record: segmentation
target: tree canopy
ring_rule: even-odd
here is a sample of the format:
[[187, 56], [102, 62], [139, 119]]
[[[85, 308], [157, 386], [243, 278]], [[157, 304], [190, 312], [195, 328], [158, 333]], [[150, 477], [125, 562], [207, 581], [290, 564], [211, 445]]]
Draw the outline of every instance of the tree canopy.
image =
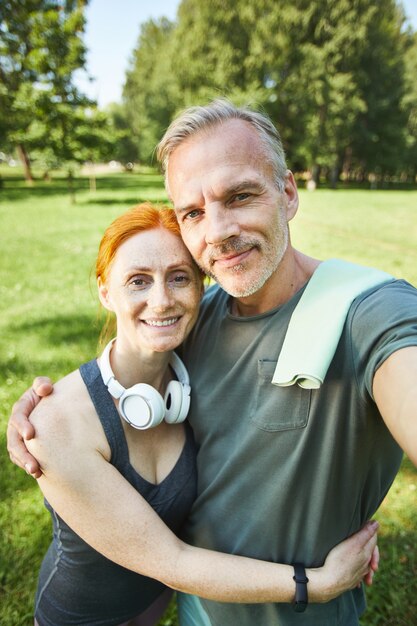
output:
[[102, 113], [98, 112], [94, 104], [79, 92], [74, 83], [74, 73], [85, 67], [86, 48], [83, 39], [85, 24], [85, 0], [4, 0], [0, 6], [0, 141], [16, 148], [25, 166], [27, 180], [32, 180], [29, 154], [40, 154], [46, 167], [52, 164], [92, 159], [99, 148], [106, 148], [106, 135], [107, 117]]
[[416, 67], [415, 34], [406, 26], [402, 6], [395, 0], [297, 0], [289, 3], [284, 0], [214, 0], [209, 3], [203, 0], [182, 0], [175, 23], [163, 19], [143, 24], [127, 75], [124, 91], [124, 107], [142, 159], [150, 159], [154, 147], [174, 115], [185, 106], [204, 103], [213, 97], [226, 96], [238, 104], [249, 103], [266, 111], [280, 130], [291, 167], [316, 177], [321, 170], [335, 181], [343, 171], [346, 177], [364, 177], [372, 173], [379, 177], [397, 174], [415, 176], [416, 124], [417, 98], [415, 83]]

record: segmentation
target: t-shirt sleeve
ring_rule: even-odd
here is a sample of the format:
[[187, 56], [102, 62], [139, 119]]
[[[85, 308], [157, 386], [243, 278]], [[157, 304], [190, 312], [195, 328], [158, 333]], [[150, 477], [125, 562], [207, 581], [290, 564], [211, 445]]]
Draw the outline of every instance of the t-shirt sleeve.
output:
[[397, 351], [403, 348], [417, 345], [417, 289], [405, 281], [396, 280], [377, 288], [373, 288], [355, 300], [349, 312], [347, 322], [350, 326], [351, 354], [357, 382], [362, 397], [365, 401], [369, 396], [373, 399], [372, 389], [374, 374], [387, 358]]

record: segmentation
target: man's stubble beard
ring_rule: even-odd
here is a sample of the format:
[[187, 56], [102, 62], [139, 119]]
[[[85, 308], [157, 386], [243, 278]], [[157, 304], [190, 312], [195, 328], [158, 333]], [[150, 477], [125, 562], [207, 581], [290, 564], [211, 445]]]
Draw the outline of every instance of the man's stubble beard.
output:
[[[289, 240], [289, 235], [287, 222], [281, 219], [277, 229], [278, 231], [272, 241], [263, 242], [257, 239], [238, 239], [222, 244], [211, 250], [206, 267], [200, 265], [201, 269], [218, 283], [223, 290], [233, 297], [240, 298], [251, 296], [261, 289], [278, 268], [283, 258], [288, 246]], [[250, 248], [254, 248], [261, 252], [262, 256], [262, 261], [260, 264], [259, 271], [252, 270], [255, 274], [249, 284], [236, 285], [234, 286], [229, 284], [228, 276], [244, 277], [247, 271], [245, 261], [227, 270], [228, 274], [224, 279], [211, 269], [212, 265], [212, 260], [217, 254], [224, 255], [234, 252], [238, 254]]]

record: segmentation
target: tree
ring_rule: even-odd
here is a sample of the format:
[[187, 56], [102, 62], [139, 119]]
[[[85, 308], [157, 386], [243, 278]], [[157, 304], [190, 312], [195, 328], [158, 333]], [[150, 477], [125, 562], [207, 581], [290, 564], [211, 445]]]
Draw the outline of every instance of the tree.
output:
[[[73, 186], [73, 170], [76, 165], [87, 162], [93, 164], [103, 159], [113, 158], [114, 134], [109, 116], [105, 112], [98, 110], [96, 106], [84, 107], [74, 107], [65, 103], [60, 103], [49, 115], [47, 124], [39, 123], [39, 135], [42, 139], [33, 143], [42, 147], [34, 150], [34, 154], [45, 164], [46, 171], [50, 167], [67, 167], [67, 174], [68, 186], [72, 201], [76, 201]], [[96, 188], [94, 169], [91, 167], [90, 182], [91, 191]], [[36, 132], [37, 124], [32, 124], [32, 133]]]
[[45, 148], [56, 151], [59, 147], [55, 136], [58, 126], [60, 134], [59, 157], [70, 157], [70, 136], [79, 120], [79, 108], [91, 106], [90, 102], [78, 92], [73, 83], [74, 72], [85, 66], [85, 48], [82, 38], [85, 23], [84, 10], [86, 4], [85, 0], [8, 0], [2, 3], [0, 10], [0, 74], [3, 88], [0, 94], [1, 131], [16, 147], [24, 165], [27, 181], [32, 181], [29, 157], [29, 150]]
[[406, 87], [404, 97], [402, 102], [402, 106], [407, 122], [405, 129], [405, 149], [404, 153], [405, 167], [405, 173], [408, 179], [415, 184], [417, 175], [417, 83], [416, 79], [417, 73], [417, 33], [410, 33], [409, 37], [409, 45], [404, 58], [405, 66], [405, 83]]
[[175, 77], [172, 72], [171, 64], [172, 56], [172, 37], [173, 24], [165, 18], [155, 21], [151, 20], [142, 25], [136, 50], [134, 51], [130, 67], [127, 73], [123, 94], [125, 109], [125, 114], [138, 147], [138, 154], [141, 161], [151, 162], [155, 145], [170, 122], [181, 100]]
[[205, 102], [214, 97], [226, 95], [238, 104], [249, 102], [265, 110], [280, 129], [291, 166], [299, 170], [308, 170], [318, 179], [321, 169], [336, 183], [340, 170], [361, 170], [364, 176], [370, 171], [395, 172], [403, 163], [406, 116], [405, 107], [407, 89], [404, 60], [409, 35], [405, 32], [403, 11], [395, 0], [297, 0], [289, 3], [284, 0], [259, 0], [249, 3], [244, 0], [183, 0], [179, 6], [177, 24], [150, 23], [142, 30], [124, 92], [129, 118], [141, 143], [141, 155], [149, 154], [175, 113], [182, 107]]
[[[327, 0], [323, 2], [296, 2], [298, 13], [293, 11], [290, 17], [292, 36], [296, 39], [297, 55], [290, 57], [285, 78], [284, 90], [288, 94], [285, 114], [290, 127], [298, 130], [292, 131], [290, 152], [292, 159], [302, 167], [309, 170], [314, 181], [318, 183], [320, 171], [325, 167], [331, 174], [332, 184], [336, 182], [356, 117], [364, 109], [365, 105], [358, 89], [359, 60], [366, 41], [367, 25], [372, 18], [373, 9], [366, 0], [353, 3], [349, 0]], [[291, 100], [295, 97], [296, 106]]]
[[109, 129], [112, 145], [112, 151], [111, 158], [121, 162], [126, 168], [128, 164], [134, 164], [139, 158], [139, 154], [138, 143], [132, 135], [125, 108], [122, 104], [112, 103], [107, 108], [106, 112], [109, 118]]
[[356, 119], [352, 133], [351, 149], [357, 168], [364, 174], [372, 172], [382, 179], [384, 175], [397, 173], [404, 167], [405, 145], [405, 131], [407, 123], [407, 116], [403, 106], [403, 102], [407, 88], [405, 66], [406, 51], [409, 44], [409, 35], [404, 29], [404, 15], [402, 9], [396, 5], [395, 0], [380, 0], [366, 29], [366, 45], [360, 59], [360, 70], [358, 74], [358, 85], [360, 94], [365, 106]]
[[250, 91], [252, 80], [245, 63], [249, 50], [250, 36], [245, 18], [245, 3], [240, 0], [235, 2], [215, 0], [209, 3], [198, 0], [182, 0], [178, 10], [178, 22], [173, 34], [172, 68], [177, 80], [177, 88], [182, 97], [184, 104], [193, 103], [197, 100], [201, 101], [227, 91], [244, 92]]

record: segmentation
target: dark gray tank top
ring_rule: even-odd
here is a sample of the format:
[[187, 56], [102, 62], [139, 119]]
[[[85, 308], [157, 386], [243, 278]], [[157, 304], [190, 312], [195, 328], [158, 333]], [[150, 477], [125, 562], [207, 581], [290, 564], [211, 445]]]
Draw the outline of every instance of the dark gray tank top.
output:
[[[59, 517], [46, 500], [45, 504], [51, 514], [53, 523], [53, 540], [43, 561], [39, 577], [35, 611], [36, 618], [40, 626], [115, 626], [143, 612], [166, 588], [159, 582], [132, 572], [111, 562], [88, 545]], [[195, 447], [191, 429], [186, 421], [186, 442], [175, 466], [165, 479], [157, 485], [148, 482], [130, 464], [127, 444], [120, 418], [113, 401], [102, 380], [97, 361], [93, 360], [81, 366], [80, 371], [103, 428], [111, 450], [111, 463], [148, 502], [172, 531], [178, 535], [196, 496]]]

